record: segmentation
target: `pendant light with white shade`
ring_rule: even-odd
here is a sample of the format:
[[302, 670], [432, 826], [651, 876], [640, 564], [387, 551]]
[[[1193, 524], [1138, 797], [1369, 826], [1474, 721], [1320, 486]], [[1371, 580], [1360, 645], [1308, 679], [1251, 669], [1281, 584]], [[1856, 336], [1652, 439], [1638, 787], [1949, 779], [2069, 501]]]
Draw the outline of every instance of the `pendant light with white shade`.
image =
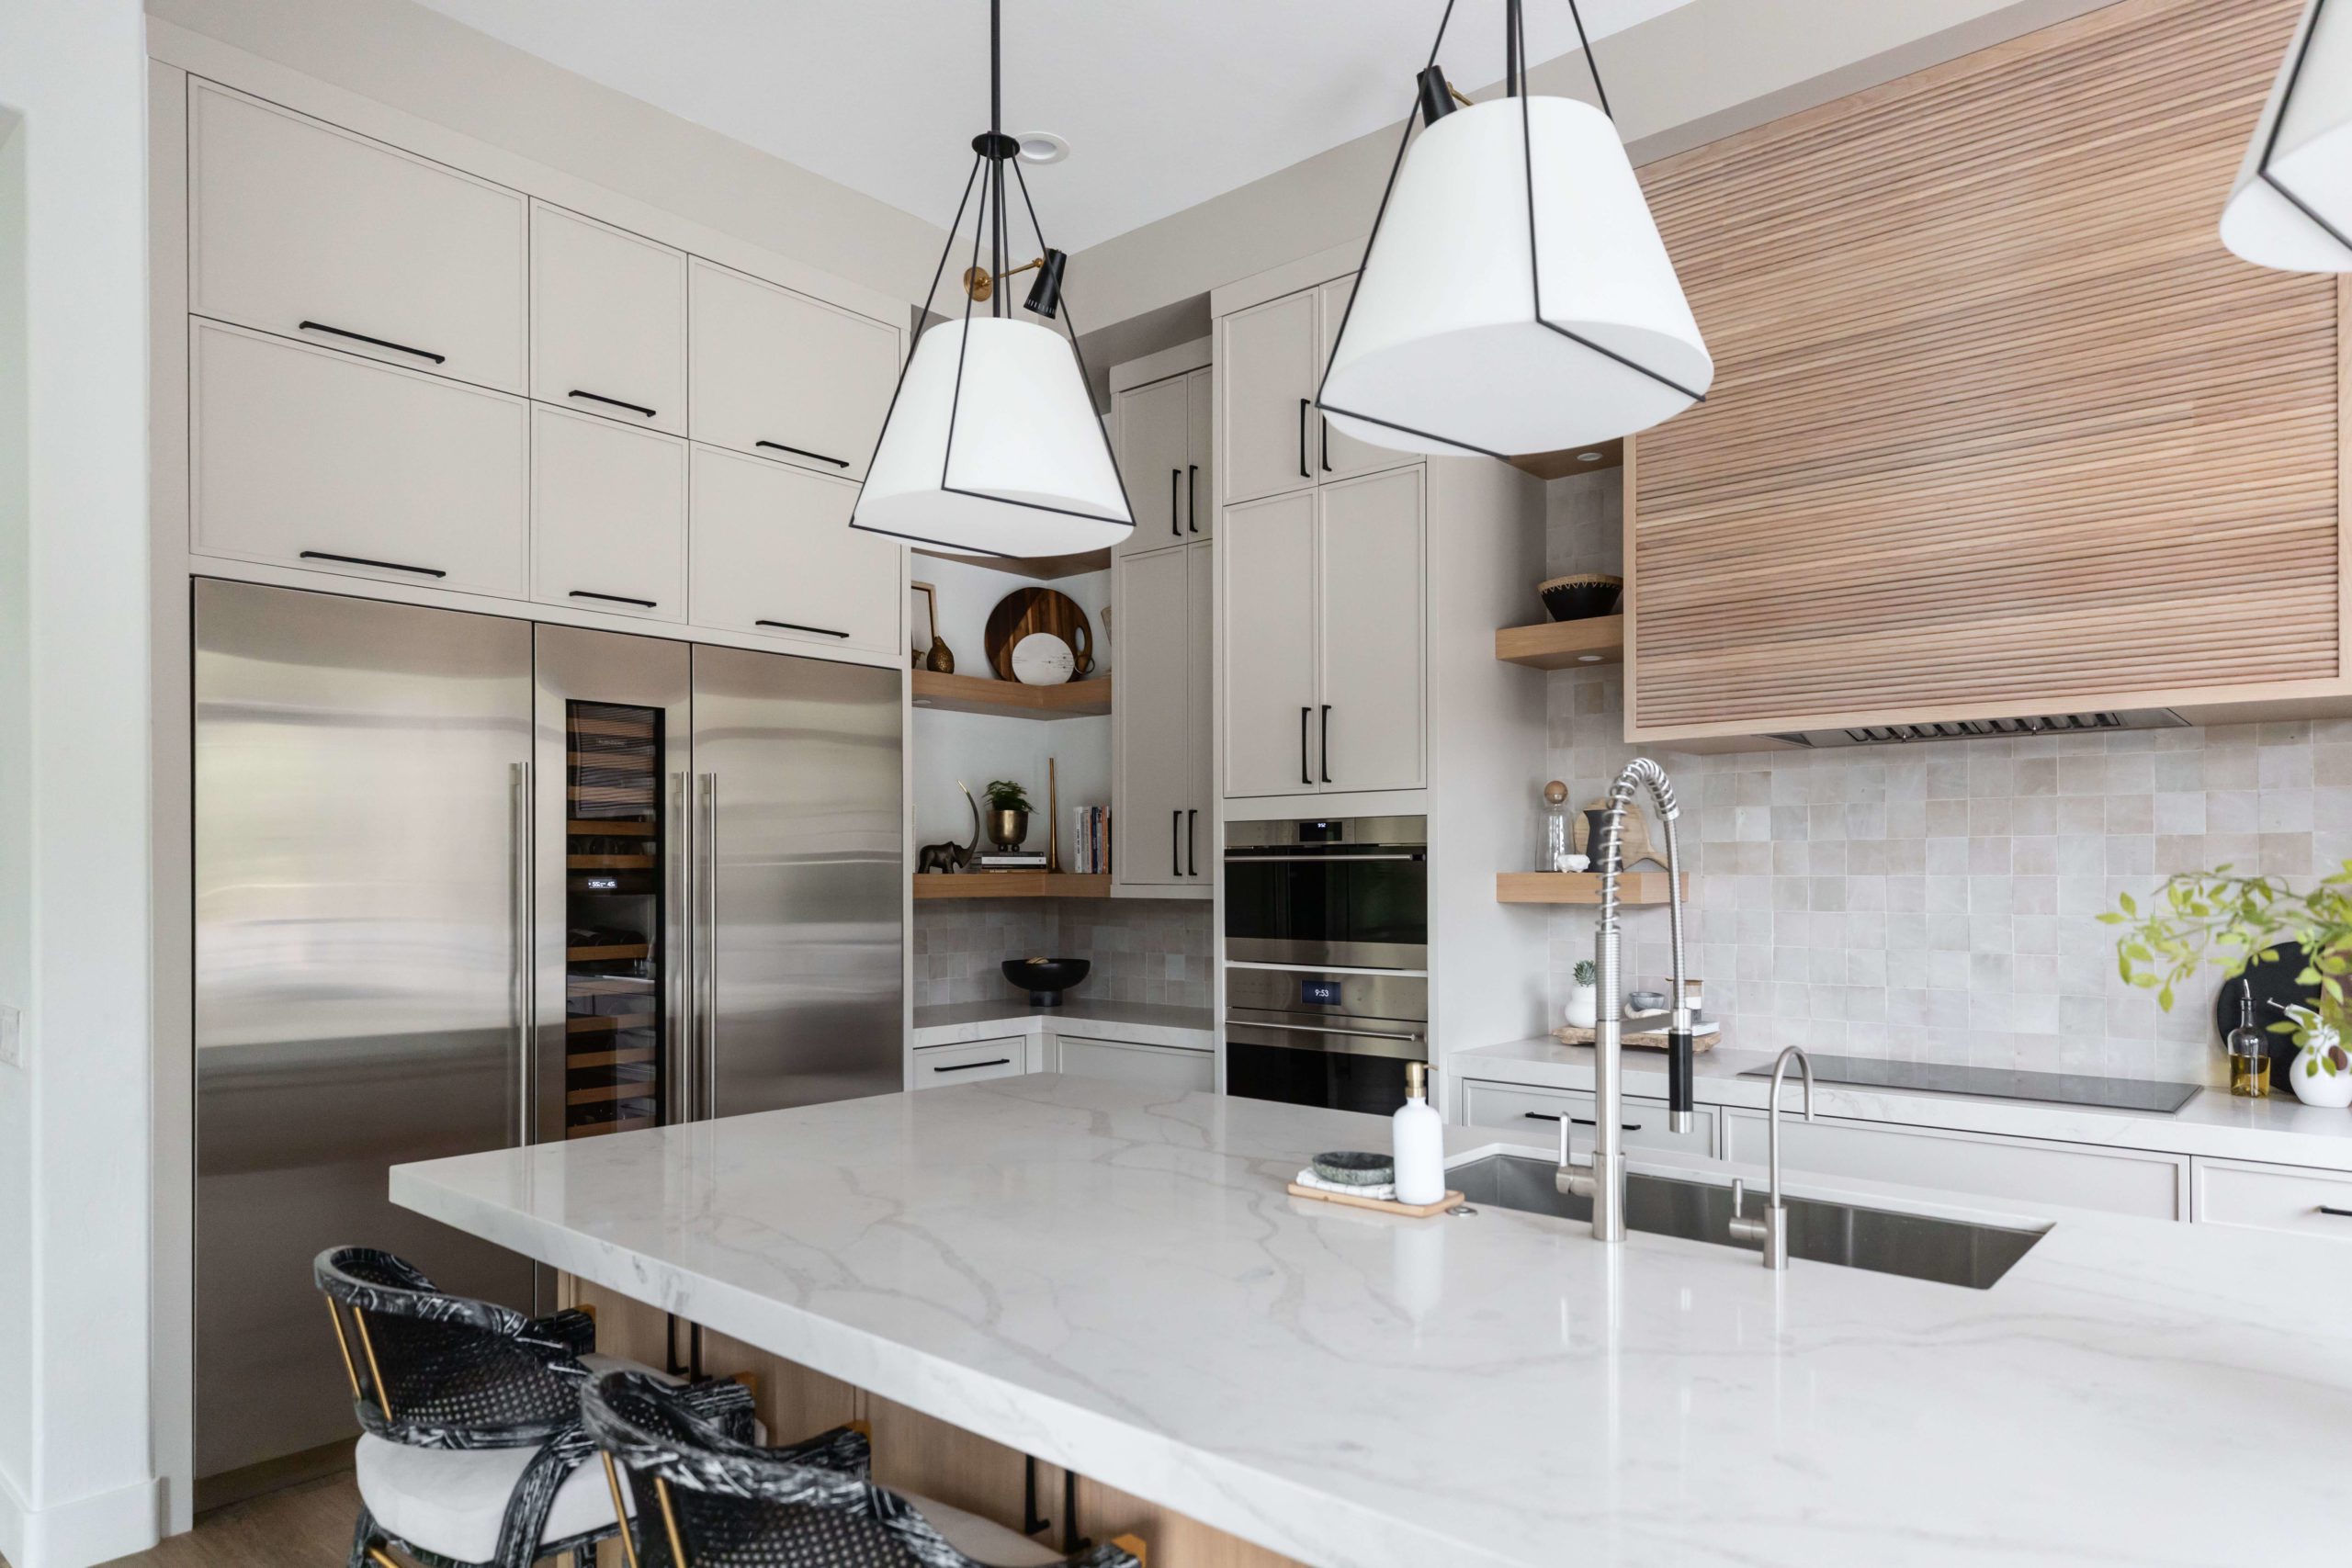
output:
[[2283, 62], [2221, 220], [2221, 236], [2228, 248], [2245, 261], [2285, 271], [2338, 273], [2352, 271], [2352, 4], [2346, 0], [2310, 0]]
[[[990, 127], [971, 142], [976, 157], [924, 305], [927, 309], [959, 241], [967, 211], [973, 215], [970, 263], [961, 278], [965, 298], [961, 319], [937, 322], [922, 333], [902, 371], [851, 519], [852, 527], [965, 553], [1033, 558], [1113, 547], [1132, 533], [1134, 521], [1105, 431], [1093, 408], [1085, 365], [1060, 295], [1067, 257], [1046, 244], [1020, 166], [1022, 142], [1002, 131], [1000, 0], [990, 0]], [[1011, 164], [1039, 252], [1035, 261], [1008, 267], [1007, 166]], [[1010, 310], [1003, 286], [1010, 276], [1035, 269], [1039, 274], [1019, 315]], [[973, 305], [986, 300], [989, 312], [975, 318]], [[1044, 323], [1060, 319], [1068, 335]]]
[[1703, 399], [1714, 369], [1613, 121], [1576, 0], [1568, 3], [1601, 106], [1529, 94], [1521, 0], [1507, 0], [1505, 97], [1460, 107], [1436, 61], [1454, 10], [1449, 0], [1427, 63], [1417, 81], [1418, 139], [1408, 117], [1357, 282], [1317, 397], [1320, 411], [1343, 433], [1377, 446], [1410, 451], [1511, 457], [1591, 445], [1652, 427]]

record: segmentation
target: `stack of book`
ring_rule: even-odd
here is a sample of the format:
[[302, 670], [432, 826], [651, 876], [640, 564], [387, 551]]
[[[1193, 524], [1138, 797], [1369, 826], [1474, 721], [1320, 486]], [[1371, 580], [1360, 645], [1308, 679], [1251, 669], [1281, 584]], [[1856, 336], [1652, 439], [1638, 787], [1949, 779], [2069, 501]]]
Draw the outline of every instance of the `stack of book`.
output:
[[976, 856], [972, 865], [979, 871], [1041, 871], [1046, 868], [1048, 856], [1043, 852], [1015, 851], [988, 851]]
[[1073, 808], [1073, 827], [1067, 869], [1078, 874], [1105, 874], [1111, 871], [1110, 809], [1105, 807], [1081, 807]]

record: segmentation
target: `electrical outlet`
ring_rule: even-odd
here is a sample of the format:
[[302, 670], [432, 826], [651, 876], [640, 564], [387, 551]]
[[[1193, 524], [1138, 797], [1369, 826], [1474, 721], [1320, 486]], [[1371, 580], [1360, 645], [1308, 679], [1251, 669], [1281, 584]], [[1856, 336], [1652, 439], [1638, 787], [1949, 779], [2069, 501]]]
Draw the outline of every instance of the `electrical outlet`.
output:
[[22, 1017], [20, 1010], [13, 1005], [0, 1004], [0, 1065], [23, 1067]]

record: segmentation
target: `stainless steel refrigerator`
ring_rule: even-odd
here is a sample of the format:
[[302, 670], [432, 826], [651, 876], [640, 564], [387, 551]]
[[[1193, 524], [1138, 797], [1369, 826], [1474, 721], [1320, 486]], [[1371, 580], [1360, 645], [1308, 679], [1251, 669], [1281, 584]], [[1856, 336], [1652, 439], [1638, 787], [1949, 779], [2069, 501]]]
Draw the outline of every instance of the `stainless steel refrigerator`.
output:
[[317, 1250], [353, 1242], [402, 1252], [451, 1291], [541, 1308], [528, 1262], [391, 1206], [384, 1195], [390, 1165], [451, 1154], [893, 1091], [901, 1086], [901, 675], [888, 670], [206, 580], [196, 584], [197, 1470], [207, 1478], [312, 1451], [352, 1434], [343, 1373], [308, 1274]]

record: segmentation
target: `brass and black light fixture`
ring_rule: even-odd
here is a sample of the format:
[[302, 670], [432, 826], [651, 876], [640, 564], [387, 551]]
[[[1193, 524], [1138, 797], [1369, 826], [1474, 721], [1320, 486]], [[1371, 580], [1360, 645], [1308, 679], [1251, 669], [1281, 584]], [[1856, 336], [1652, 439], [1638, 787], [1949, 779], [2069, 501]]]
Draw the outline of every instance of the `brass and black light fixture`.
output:
[[1568, 0], [1600, 107], [1566, 97], [1530, 96], [1521, 0], [1506, 4], [1505, 96], [1475, 104], [1451, 90], [1438, 60], [1455, 7], [1448, 1], [1397, 148], [1354, 291], [1316, 400], [1334, 428], [1372, 445], [1413, 451], [1510, 457], [1588, 446], [1653, 426], [1704, 397], [1714, 369], [1611, 114], [1576, 0]]
[[[902, 372], [852, 517], [851, 526], [964, 552], [1008, 557], [1043, 557], [1089, 551], [1117, 544], [1133, 530], [1133, 518], [1103, 425], [1095, 414], [1081, 352], [1062, 296], [1067, 257], [1046, 243], [1021, 169], [1022, 142], [1002, 130], [1001, 0], [989, 0], [990, 128], [973, 140], [974, 163], [924, 305], [928, 310], [971, 215], [969, 263], [961, 275], [962, 312], [924, 331]], [[1009, 265], [1008, 166], [1036, 243], [1035, 260]], [[1031, 269], [1038, 274], [1019, 313], [1009, 309], [1003, 284]]]

